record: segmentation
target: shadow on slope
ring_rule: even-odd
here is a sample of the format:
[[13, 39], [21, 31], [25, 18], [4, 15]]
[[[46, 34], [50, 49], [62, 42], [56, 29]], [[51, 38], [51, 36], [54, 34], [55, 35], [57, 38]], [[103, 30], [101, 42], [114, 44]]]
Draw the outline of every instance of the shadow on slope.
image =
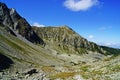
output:
[[1, 53], [0, 51], [0, 71], [1, 71], [10, 67], [11, 65], [12, 63], [13, 65], [13, 61], [9, 58], [2, 54]]

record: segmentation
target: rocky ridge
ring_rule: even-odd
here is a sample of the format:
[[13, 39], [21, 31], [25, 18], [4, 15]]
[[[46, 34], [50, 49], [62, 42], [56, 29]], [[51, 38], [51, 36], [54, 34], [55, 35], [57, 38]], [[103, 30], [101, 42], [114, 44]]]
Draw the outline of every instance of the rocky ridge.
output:
[[47, 43], [48, 43], [49, 46], [54, 46], [52, 47], [64, 50], [67, 50], [68, 53], [78, 53], [76, 54], [88, 53], [88, 51], [91, 51], [100, 53], [105, 54], [105, 50], [104, 50], [98, 45], [92, 42], [89, 42], [89, 41], [78, 34], [73, 30], [67, 26], [60, 26], [56, 27], [33, 27], [34, 30], [38, 35], [40, 37]]
[[[4, 25], [5, 25], [5, 26], [9, 32], [15, 35], [17, 33], [21, 35], [31, 42], [34, 43], [38, 43], [43, 45], [44, 43], [44, 42], [41, 38], [36, 35], [36, 34], [32, 29], [29, 23], [22, 17], [17, 13], [15, 9], [12, 8], [10, 9], [6, 6], [7, 5], [1, 2], [0, 3], [0, 23]], [[15, 34], [13, 31], [13, 30], [16, 32]]]

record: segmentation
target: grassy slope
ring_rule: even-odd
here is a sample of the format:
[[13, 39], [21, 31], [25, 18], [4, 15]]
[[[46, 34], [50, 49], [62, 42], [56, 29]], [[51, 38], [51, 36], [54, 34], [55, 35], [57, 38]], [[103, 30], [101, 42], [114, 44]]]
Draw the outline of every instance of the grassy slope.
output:
[[[101, 60], [98, 60], [93, 63], [85, 62], [87, 63], [81, 63], [77, 65], [71, 66], [72, 65], [66, 66], [60, 66], [57, 68], [50, 65], [59, 65], [60, 63], [64, 63], [60, 60], [56, 58], [58, 57], [51, 56], [50, 51], [46, 49], [36, 45], [24, 42], [21, 40], [7, 33], [4, 29], [5, 28], [0, 27], [0, 54], [4, 55], [13, 61], [13, 64], [14, 68], [11, 68], [11, 72], [16, 71], [24, 71], [24, 70], [33, 66], [39, 67], [42, 66], [41, 69], [47, 74], [48, 74], [47, 76], [53, 79], [59, 78], [63, 78], [65, 80], [68, 78], [74, 77], [76, 75], [81, 75], [85, 80], [90, 78], [94, 80], [108, 79], [110, 80], [110, 76], [114, 76], [111, 78], [115, 79], [119, 79], [120, 65], [119, 60], [120, 62], [120, 56], [114, 57], [115, 58], [109, 57], [107, 57]], [[86, 56], [88, 55], [86, 53], [85, 57], [85, 60], [89, 60], [90, 56], [88, 59]], [[83, 60], [82, 57], [82, 56], [79, 58], [79, 55], [78, 57], [79, 59]], [[60, 67], [62, 69], [59, 71]], [[118, 78], [116, 77], [118, 74]], [[65, 72], [60, 72], [63, 71]], [[84, 59], [84, 56], [83, 57]]]
[[90, 51], [102, 53], [104, 54], [104, 51], [96, 44], [92, 42], [87, 41], [87, 40], [78, 34], [70, 28], [66, 26], [52, 27], [45, 27], [41, 28], [35, 27], [33, 26], [34, 31], [38, 34], [38, 36], [42, 38], [50, 48], [55, 50], [59, 53], [75, 54], [84, 54], [88, 52], [86, 51]]
[[[5, 28], [0, 27], [0, 53], [10, 58], [14, 63], [14, 65], [15, 63], [17, 67], [22, 67], [20, 68], [26, 67], [26, 69], [29, 65], [33, 66], [37, 66], [48, 65], [48, 66], [53, 65], [60, 65], [58, 64], [62, 61], [58, 59], [57, 59], [49, 54], [49, 51], [46, 50], [41, 47], [30, 43], [26, 43], [14, 36], [7, 33], [4, 29]], [[18, 65], [21, 64], [20, 66]]]

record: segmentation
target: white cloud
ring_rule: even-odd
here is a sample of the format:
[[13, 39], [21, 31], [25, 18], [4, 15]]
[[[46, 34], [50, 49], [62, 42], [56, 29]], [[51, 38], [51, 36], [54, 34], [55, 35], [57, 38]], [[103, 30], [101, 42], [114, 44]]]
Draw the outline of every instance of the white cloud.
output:
[[95, 37], [93, 35], [89, 35], [88, 37], [89, 39], [93, 39]]
[[103, 45], [108, 46], [112, 46], [117, 44], [111, 43], [106, 43]]
[[108, 28], [104, 27], [100, 27], [99, 30], [106, 30]]
[[100, 45], [112, 47], [116, 48], [120, 48], [120, 43], [115, 43], [109, 42], [99, 43], [101, 42], [97, 43]]
[[99, 1], [97, 0], [67, 0], [64, 2], [64, 6], [69, 9], [73, 11], [83, 11], [87, 10], [92, 7], [98, 4]]
[[106, 43], [103, 45], [112, 47], [116, 47], [120, 46], [120, 43]]
[[107, 27], [101, 27], [98, 29], [102, 31], [110, 29], [113, 27], [111, 26]]
[[33, 26], [40, 27], [45, 27], [45, 25], [41, 24], [37, 23], [39, 22], [35, 22], [34, 21]]

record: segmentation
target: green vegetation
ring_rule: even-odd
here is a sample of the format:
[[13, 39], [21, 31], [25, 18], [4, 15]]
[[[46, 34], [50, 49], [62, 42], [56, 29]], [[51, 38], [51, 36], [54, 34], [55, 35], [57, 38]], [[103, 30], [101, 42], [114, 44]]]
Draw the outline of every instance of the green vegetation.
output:
[[120, 70], [120, 64], [117, 64], [111, 67], [111, 71], [115, 72], [119, 72]]
[[22, 50], [20, 51], [24, 51], [24, 50], [21, 46], [17, 46], [19, 45], [11, 41], [4, 37], [5, 36], [0, 35], [0, 38], [6, 43], [15, 49]]
[[103, 49], [107, 51], [106, 55], [112, 55], [116, 56], [120, 54], [120, 49], [110, 48], [112, 47], [101, 46]]
[[[101, 77], [105, 75], [106, 74], [111, 74], [115, 72], [119, 72], [120, 70], [119, 64], [111, 64], [111, 67], [108, 63], [112, 61], [114, 59], [116, 59], [116, 57], [107, 57], [100, 62], [101, 61], [95, 62], [90, 64], [87, 62], [86, 61], [80, 64], [77, 64], [73, 66], [67, 66], [66, 60], [62, 60], [62, 57], [61, 60], [58, 59], [52, 55], [51, 56], [51, 52], [47, 51], [47, 49], [45, 49], [39, 45], [32, 45], [22, 41], [17, 38], [16, 37], [6, 33], [5, 31], [3, 34], [0, 34], [0, 40], [4, 43], [10, 46], [16, 53], [13, 52], [13, 54], [11, 53], [12, 51], [9, 53], [8, 53], [5, 51], [8, 57], [14, 61], [19, 63], [20, 64], [25, 64], [25, 63], [33, 65], [39, 68], [42, 68], [40, 69], [48, 75], [46, 76], [52, 79], [52, 80], [60, 78], [65, 80], [69, 78], [71, 79], [72, 78], [77, 74], [80, 74], [84, 79], [101, 80]], [[60, 46], [59, 43], [55, 42], [56, 43], [51, 46], [55, 47], [51, 49], [61, 52], [66, 53], [67, 53], [71, 55], [72, 50], [74, 54], [74, 52], [76, 51], [80, 53], [78, 56], [83, 56], [84, 54], [85, 53], [87, 53], [87, 50], [83, 48], [76, 48], [75, 51], [73, 49], [74, 48], [67, 45], [64, 45], [60, 43]], [[55, 68], [55, 67], [49, 65], [58, 64], [60, 64], [61, 61], [64, 61], [65, 63], [64, 68], [67, 69], [65, 72], [58, 72]], [[97, 66], [101, 66], [101, 67], [98, 68], [94, 67]], [[117, 53], [120, 50], [117, 50], [117, 52], [115, 51], [113, 52]], [[104, 66], [102, 66], [100, 65], [104, 64], [106, 65]], [[51, 42], [50, 44], [48, 40], [49, 45], [51, 45]], [[6, 49], [3, 49], [3, 53], [4, 51]], [[76, 67], [80, 67], [77, 69], [76, 69]], [[103, 77], [106, 79], [107, 79], [107, 77]], [[85, 54], [87, 57], [88, 54]], [[71, 56], [66, 56], [69, 57], [73, 57]], [[97, 64], [99, 63], [99, 65], [98, 65], [96, 65], [97, 62]], [[89, 60], [89, 56], [88, 59], [85, 60]], [[76, 70], [78, 70], [80, 71], [78, 71], [76, 72]], [[111, 49], [106, 48], [109, 50]], [[2, 29], [1, 32], [3, 31]], [[59, 53], [58, 56], [60, 55]], [[56, 46], [57, 44], [57, 48]], [[81, 54], [83, 55], [80, 55]], [[18, 56], [15, 56], [16, 55]], [[81, 61], [81, 58], [80, 59]]]
[[84, 71], [88, 71], [91, 67], [91, 65], [83, 65], [85, 66], [81, 66], [80, 69], [80, 70]]

